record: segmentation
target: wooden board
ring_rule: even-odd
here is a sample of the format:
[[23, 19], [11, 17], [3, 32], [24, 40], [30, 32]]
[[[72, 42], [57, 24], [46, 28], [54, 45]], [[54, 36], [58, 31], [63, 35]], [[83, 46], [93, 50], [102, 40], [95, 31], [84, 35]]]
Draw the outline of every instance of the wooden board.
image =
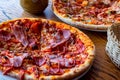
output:
[[[106, 41], [107, 43], [106, 34], [106, 33], [95, 32], [83, 30], [81, 30], [85, 33], [91, 38], [94, 43], [96, 47], [96, 54], [95, 59], [93, 63], [93, 65], [86, 75], [85, 75], [79, 80], [120, 80], [120, 69], [117, 68], [111, 61], [107, 55], [105, 51]], [[42, 14], [38, 15], [33, 15], [27, 12], [23, 11], [24, 10], [20, 7], [19, 2], [19, 0], [0, 0], [0, 22], [1, 22], [11, 19], [22, 17], [30, 17], [45, 18], [54, 20], [59, 21], [60, 21], [53, 13], [51, 7], [49, 2], [49, 6], [47, 8]]]

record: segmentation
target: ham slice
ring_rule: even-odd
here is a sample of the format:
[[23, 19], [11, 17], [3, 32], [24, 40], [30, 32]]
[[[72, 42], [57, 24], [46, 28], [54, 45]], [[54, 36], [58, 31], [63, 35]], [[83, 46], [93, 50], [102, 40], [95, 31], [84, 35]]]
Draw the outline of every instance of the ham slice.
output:
[[68, 54], [71, 55], [69, 54], [74, 55], [81, 54], [84, 50], [85, 52], [85, 48], [84, 43], [80, 42], [82, 41], [78, 39], [79, 40], [76, 40], [75, 46], [76, 50], [71, 52], [66, 53], [67, 56]]
[[34, 57], [33, 60], [34, 60], [36, 65], [41, 66], [46, 63], [46, 59], [42, 57], [41, 58], [37, 57]]
[[53, 65], [50, 66], [50, 72], [49, 70], [50, 74], [54, 74], [52, 75], [57, 74], [62, 74], [62, 71], [60, 67], [60, 60], [63, 60], [64, 62], [64, 58], [61, 56], [51, 59], [50, 60], [50, 64], [54, 63], [53, 64]]
[[50, 74], [54, 74], [52, 75], [57, 74], [60, 72], [60, 68], [58, 67], [51, 67], [50, 70]]
[[24, 47], [25, 45], [25, 48], [28, 44], [29, 43], [27, 39], [27, 35], [25, 30], [22, 26], [18, 25], [17, 26], [18, 22], [15, 23], [17, 24], [11, 25], [11, 27], [12, 31], [18, 41], [22, 43]]
[[23, 53], [23, 54], [19, 56], [15, 56], [11, 58], [12, 57], [7, 57], [14, 68], [15, 67], [20, 67], [22, 65], [24, 58], [26, 58], [28, 55], [28, 53]]
[[116, 11], [117, 14], [120, 14], [120, 1], [115, 1], [113, 5], [112, 3], [112, 7], [111, 5], [110, 10], [115, 11]]
[[7, 41], [11, 39], [11, 33], [8, 32], [3, 30], [0, 30], [0, 41]]
[[[71, 35], [70, 31], [68, 30], [61, 30], [57, 33], [56, 33], [55, 37], [56, 41], [53, 42], [53, 40], [51, 44], [50, 42], [51, 46], [50, 44], [51, 48], [54, 48], [64, 43], [68, 40], [69, 40], [69, 39]], [[62, 36], [62, 40], [61, 38]]]
[[75, 66], [75, 60], [74, 60], [71, 58], [67, 59], [67, 58], [62, 59], [64, 60], [60, 60], [60, 66], [64, 68], [70, 68]]
[[76, 66], [75, 65], [75, 60], [71, 58], [68, 59], [61, 56], [58, 57], [50, 60], [51, 63], [59, 64], [59, 66], [61, 66], [63, 68], [68, 68]]
[[82, 40], [77, 40], [76, 49], [77, 47], [77, 52], [80, 53], [81, 53], [85, 50], [85, 46], [84, 45], [81, 41]]
[[29, 47], [33, 50], [39, 49], [38, 48], [37, 41], [34, 39], [28, 39], [29, 41]]

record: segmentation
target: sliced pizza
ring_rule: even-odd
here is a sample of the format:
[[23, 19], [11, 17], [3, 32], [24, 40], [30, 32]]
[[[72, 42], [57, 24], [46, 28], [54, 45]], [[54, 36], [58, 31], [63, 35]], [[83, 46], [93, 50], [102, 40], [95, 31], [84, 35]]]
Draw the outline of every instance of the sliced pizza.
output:
[[72, 79], [84, 73], [91, 65], [94, 58], [95, 52], [94, 53], [95, 47], [93, 43], [89, 38], [89, 37], [79, 30], [63, 23], [53, 21], [44, 19], [32, 18], [20, 18], [22, 19], [17, 19], [4, 22], [0, 24], [0, 72], [1, 70], [4, 75], [7, 75], [15, 77], [20, 80], [49, 80]]

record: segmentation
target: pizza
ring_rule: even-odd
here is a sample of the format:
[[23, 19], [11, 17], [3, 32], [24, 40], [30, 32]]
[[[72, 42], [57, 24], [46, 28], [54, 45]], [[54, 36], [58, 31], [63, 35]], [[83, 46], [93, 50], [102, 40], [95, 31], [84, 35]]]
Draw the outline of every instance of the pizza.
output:
[[120, 0], [52, 0], [52, 5], [53, 11], [58, 18], [59, 18], [63, 21], [67, 23], [83, 29], [85, 29], [97, 31], [106, 31], [108, 27], [109, 27], [114, 23], [119, 23], [120, 21]]
[[81, 31], [66, 24], [49, 20], [37, 18], [20, 18], [18, 19], [11, 20], [1, 23], [0, 26], [0, 70], [4, 75], [8, 75], [12, 77], [14, 77], [20, 80], [59, 80], [72, 79], [84, 73], [91, 65], [94, 58], [95, 52], [95, 47], [92, 41], [82, 32]]

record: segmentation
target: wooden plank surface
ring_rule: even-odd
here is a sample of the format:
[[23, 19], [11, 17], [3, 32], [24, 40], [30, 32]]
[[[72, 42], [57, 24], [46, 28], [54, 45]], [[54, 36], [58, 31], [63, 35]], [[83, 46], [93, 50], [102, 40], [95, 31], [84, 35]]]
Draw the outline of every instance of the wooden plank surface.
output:
[[[93, 63], [93, 65], [86, 75], [85, 75], [79, 80], [120, 80], [120, 69], [119, 69], [114, 65], [106, 54], [105, 49], [106, 43], [107, 41], [106, 36], [107, 38], [106, 33], [107, 32], [102, 33], [104, 32], [95, 32], [83, 30], [81, 30], [85, 33], [91, 38], [94, 43], [96, 47], [96, 54], [95, 59]], [[22, 17], [30, 17], [45, 18], [53, 20], [60, 21], [53, 13], [51, 9], [50, 2], [49, 5], [47, 8], [42, 14], [38, 15], [33, 15], [29, 13], [24, 11], [21, 7], [19, 3], [19, 0], [0, 0], [0, 22], [1, 22], [11, 19]]]

